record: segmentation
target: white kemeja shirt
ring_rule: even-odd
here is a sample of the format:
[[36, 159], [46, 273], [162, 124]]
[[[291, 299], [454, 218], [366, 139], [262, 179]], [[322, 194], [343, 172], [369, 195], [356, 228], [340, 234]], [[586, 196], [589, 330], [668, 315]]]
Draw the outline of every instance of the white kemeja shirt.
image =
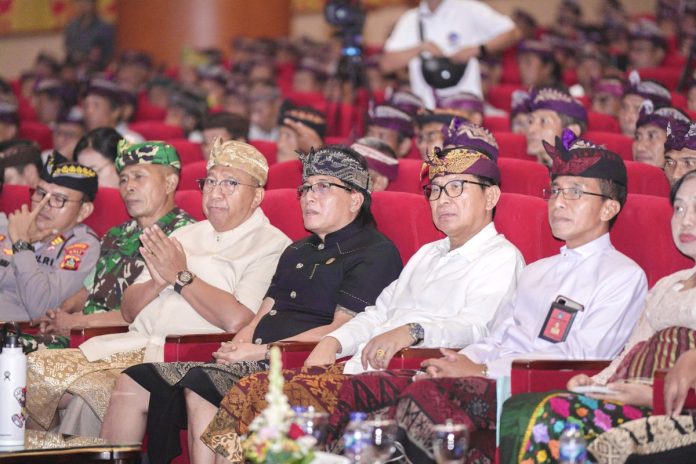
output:
[[[386, 52], [396, 52], [415, 47], [421, 42], [419, 32], [419, 18], [423, 23], [424, 40], [434, 42], [447, 57], [455, 54], [459, 49], [467, 47], [476, 47], [514, 28], [514, 24], [510, 18], [499, 13], [483, 2], [474, 0], [444, 0], [433, 13], [423, 0], [420, 6], [404, 13], [398, 21], [384, 48]], [[432, 110], [436, 106], [432, 88], [426, 83], [422, 74], [420, 57], [414, 57], [408, 63], [411, 88], [413, 92], [423, 99], [426, 107]], [[471, 58], [464, 75], [458, 84], [446, 91], [466, 91], [482, 96], [479, 64], [477, 58]]]
[[[641, 312], [647, 292], [647, 281], [643, 270], [629, 258], [617, 251], [610, 242], [609, 233], [582, 246], [572, 249], [563, 246], [559, 255], [538, 261], [525, 268], [518, 282], [515, 297], [499, 311], [491, 325], [491, 335], [480, 342], [469, 346], [460, 351], [474, 362], [487, 364], [490, 377], [496, 378], [510, 375], [512, 361], [516, 359], [610, 359], [617, 355], [625, 344]], [[565, 341], [554, 343], [538, 337], [551, 306], [559, 294], [584, 306], [584, 310], [578, 312]]]
[[[188, 225], [174, 231], [170, 236], [178, 240], [186, 252], [188, 269], [200, 279], [213, 286], [233, 294], [238, 301], [255, 313], [258, 311], [269, 285], [282, 252], [291, 242], [285, 234], [271, 224], [261, 209], [257, 209], [245, 222], [229, 231], [217, 232], [207, 220]], [[161, 291], [159, 296], [146, 305], [131, 324], [127, 333], [94, 337], [79, 346], [83, 353], [90, 361], [101, 359], [114, 353], [146, 348], [145, 362], [163, 361], [163, 348], [165, 336], [173, 334], [188, 334], [221, 333], [222, 329], [213, 325], [204, 318], [170, 285]], [[152, 279], [146, 267], [134, 283], [142, 283]]]
[[517, 279], [524, 266], [524, 260], [517, 248], [498, 232], [491, 222], [463, 245], [451, 251], [449, 238], [426, 244], [410, 259], [397, 280], [382, 291], [375, 303], [329, 335], [341, 342], [342, 350], [338, 357], [354, 354], [343, 369], [345, 374], [363, 373], [360, 356], [366, 343], [376, 336], [409, 323], [420, 323], [424, 329], [424, 340], [420, 346], [431, 347], [462, 347], [481, 339], [487, 334], [487, 325], [503, 301], [514, 293]]

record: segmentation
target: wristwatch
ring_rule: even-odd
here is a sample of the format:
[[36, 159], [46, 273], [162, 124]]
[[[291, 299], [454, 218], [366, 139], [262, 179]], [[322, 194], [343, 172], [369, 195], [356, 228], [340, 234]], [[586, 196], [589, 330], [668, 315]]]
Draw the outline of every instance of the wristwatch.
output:
[[13, 254], [19, 253], [19, 252], [27, 250], [34, 252], [35, 251], [33, 245], [32, 245], [28, 242], [20, 239], [20, 240], [15, 241], [12, 245], [12, 250]]
[[187, 270], [177, 272], [176, 280], [174, 285], [174, 289], [177, 293], [181, 294], [182, 288], [192, 283], [196, 276], [191, 272]]
[[409, 333], [411, 337], [412, 337], [414, 341], [412, 345], [416, 345], [420, 343], [424, 340], [424, 328], [420, 324], [416, 323], [408, 323], [407, 325], [409, 329]]

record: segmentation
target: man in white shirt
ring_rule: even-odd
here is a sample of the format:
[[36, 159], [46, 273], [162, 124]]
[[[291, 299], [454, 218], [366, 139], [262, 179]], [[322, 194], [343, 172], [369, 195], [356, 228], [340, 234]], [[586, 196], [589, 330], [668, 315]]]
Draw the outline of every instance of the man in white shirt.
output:
[[[551, 186], [547, 192], [549, 220], [554, 236], [566, 242], [560, 254], [531, 264], [521, 273], [515, 296], [496, 314], [488, 337], [457, 352], [443, 349], [444, 358], [425, 360], [423, 380], [411, 384], [399, 393], [395, 414], [399, 426], [406, 432], [405, 449], [413, 462], [423, 462], [432, 457], [432, 426], [446, 418], [465, 423], [472, 429], [495, 428], [495, 379], [510, 375], [511, 363], [516, 359], [610, 359], [620, 352], [638, 318], [647, 292], [647, 281], [642, 268], [612, 247], [608, 233], [626, 198], [626, 169], [619, 155], [580, 139], [572, 140], [572, 132], [566, 131], [553, 147], [545, 142], [545, 148], [552, 159]], [[484, 445], [478, 451], [493, 458], [494, 450]], [[472, 403], [480, 404], [478, 408], [467, 408]]]
[[[428, 53], [436, 57], [446, 56], [456, 63], [468, 63], [467, 69], [459, 82], [454, 88], [482, 96], [479, 64], [477, 58], [487, 54], [500, 52], [517, 41], [521, 35], [511, 19], [497, 12], [483, 2], [471, 0], [422, 0], [419, 7], [409, 10], [401, 16], [385, 45], [385, 53], [380, 64], [383, 72], [393, 72], [408, 65], [411, 88], [413, 92], [423, 99], [427, 108], [432, 109], [436, 107], [433, 89], [426, 83], [421, 70], [421, 53]], [[423, 36], [421, 41], [418, 24], [422, 22]]]

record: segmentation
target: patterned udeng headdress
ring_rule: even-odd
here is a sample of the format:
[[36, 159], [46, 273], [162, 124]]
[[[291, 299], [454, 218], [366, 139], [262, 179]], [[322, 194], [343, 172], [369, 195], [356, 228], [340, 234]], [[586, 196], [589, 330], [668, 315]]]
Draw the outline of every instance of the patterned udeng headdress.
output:
[[326, 175], [335, 177], [355, 187], [367, 194], [371, 189], [368, 170], [359, 161], [348, 154], [352, 152], [359, 158], [362, 156], [349, 147], [337, 145], [329, 145], [316, 150], [312, 149], [307, 153], [300, 154], [300, 158], [303, 164], [303, 179], [317, 175]]

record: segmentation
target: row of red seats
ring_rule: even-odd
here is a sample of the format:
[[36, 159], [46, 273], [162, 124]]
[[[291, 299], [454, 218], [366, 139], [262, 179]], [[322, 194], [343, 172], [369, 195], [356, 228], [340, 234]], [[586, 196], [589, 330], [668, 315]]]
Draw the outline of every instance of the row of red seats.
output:
[[[670, 226], [671, 210], [667, 199], [644, 195], [631, 194], [611, 233], [616, 247], [636, 261], [645, 270], [651, 285], [664, 276], [691, 265], [690, 261], [679, 253], [673, 243]], [[428, 203], [421, 195], [399, 192], [376, 192], [373, 197], [373, 211], [379, 227], [397, 245], [404, 263], [423, 245], [443, 236], [434, 228]], [[557, 253], [562, 243], [552, 237], [548, 223], [546, 203], [540, 198], [510, 193], [504, 193], [497, 209], [495, 220], [497, 228], [519, 248], [528, 263]], [[261, 206], [271, 222], [286, 233], [293, 241], [309, 235], [303, 226], [299, 203], [293, 189], [267, 190]], [[128, 220], [128, 214], [117, 190], [102, 188], [95, 202], [95, 211], [85, 222], [102, 236], [109, 228]], [[0, 198], [0, 210], [8, 213], [29, 200], [28, 189], [20, 186], [6, 186]], [[199, 220], [204, 219], [201, 203], [201, 193], [195, 189], [176, 192], [176, 203]]]

